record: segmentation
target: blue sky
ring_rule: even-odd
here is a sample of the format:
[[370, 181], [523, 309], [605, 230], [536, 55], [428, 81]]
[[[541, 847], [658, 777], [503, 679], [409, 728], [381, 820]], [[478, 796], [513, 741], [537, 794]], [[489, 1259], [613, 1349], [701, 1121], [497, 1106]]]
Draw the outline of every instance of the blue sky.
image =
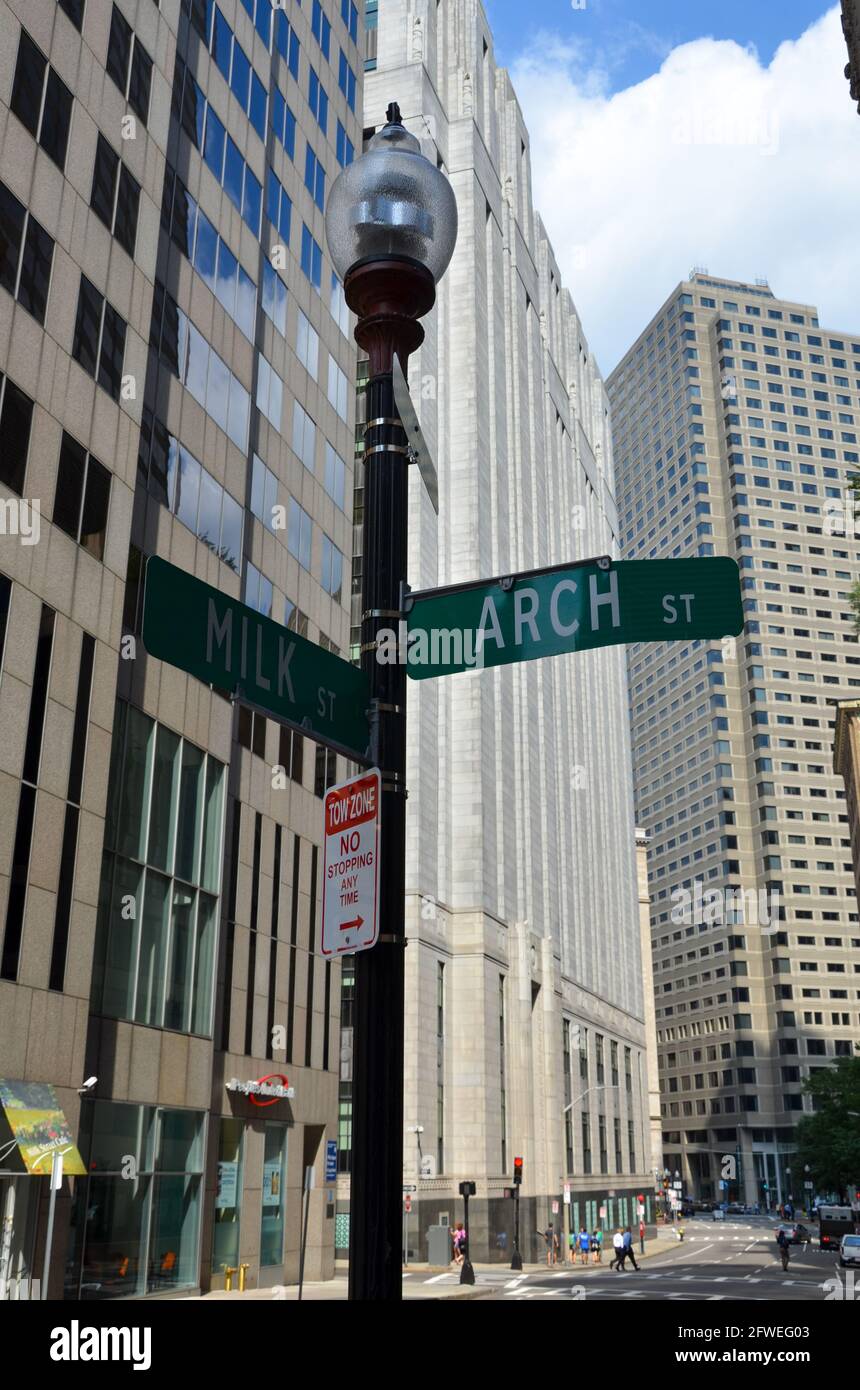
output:
[[607, 374], [692, 266], [706, 267], [714, 276], [747, 281], [766, 276], [776, 296], [817, 307], [823, 326], [851, 334], [860, 332], [860, 276], [857, 272], [857, 228], [860, 224], [860, 120], [843, 73], [847, 56], [836, 0], [637, 0], [586, 0], [586, 9], [574, 9], [568, 0], [485, 0], [498, 60], [509, 68], [529, 134], [533, 196], [601, 369]]
[[606, 69], [609, 91], [618, 91], [655, 73], [671, 49], [696, 38], [732, 39], [743, 46], [754, 45], [762, 62], [768, 64], [782, 39], [795, 39], [831, 6], [826, 0], [651, 0], [585, 0], [583, 8], [574, 8], [569, 0], [483, 0], [494, 35], [497, 61], [508, 66], [546, 30], [583, 48], [583, 62]]

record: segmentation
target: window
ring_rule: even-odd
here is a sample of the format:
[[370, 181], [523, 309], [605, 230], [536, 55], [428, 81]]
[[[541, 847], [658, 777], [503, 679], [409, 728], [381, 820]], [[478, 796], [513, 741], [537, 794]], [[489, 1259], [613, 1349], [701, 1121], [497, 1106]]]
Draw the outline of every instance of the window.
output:
[[323, 10], [319, 0], [313, 0], [311, 30], [313, 35], [321, 49], [324, 57], [328, 59], [330, 55], [330, 47], [331, 25]]
[[103, 558], [105, 536], [108, 514], [111, 476], [107, 469], [64, 431], [62, 438], [54, 503], [53, 522], [99, 560]]
[[326, 490], [339, 508], [344, 509], [345, 503], [345, 463], [336, 452], [330, 443], [326, 440], [324, 483]]
[[358, 12], [355, 3], [351, 0], [341, 0], [341, 15], [343, 22], [347, 29], [350, 37], [354, 43], [357, 42]]
[[72, 355], [89, 375], [93, 376], [101, 387], [115, 400], [119, 400], [126, 330], [127, 324], [83, 274], [81, 280], [72, 351]]
[[345, 53], [341, 49], [339, 63], [339, 77], [338, 82], [340, 90], [346, 97], [347, 103], [351, 110], [355, 111], [356, 81], [356, 76], [347, 59]]
[[108, 229], [128, 253], [133, 258], [141, 187], [120, 160], [103, 135], [99, 134], [94, 169], [90, 205]]
[[311, 562], [312, 534], [312, 525], [311, 518], [294, 499], [290, 499], [287, 542], [288, 550], [299, 562], [305, 569], [310, 570]]
[[156, 281], [150, 337], [151, 344], [159, 353], [162, 362], [177, 376], [198, 402], [241, 450], [247, 449], [250, 414], [250, 394], [162, 286]]
[[344, 290], [336, 274], [332, 271], [331, 278], [330, 299], [329, 308], [332, 316], [343, 334], [349, 338], [349, 311], [346, 301]]
[[261, 352], [258, 356], [258, 372], [256, 398], [257, 407], [279, 433], [280, 432], [283, 407], [283, 381]]
[[23, 493], [34, 402], [6, 376], [0, 375], [0, 481], [19, 496]]
[[153, 421], [151, 413], [145, 409], [142, 423], [138, 470], [147, 480], [148, 490], [224, 562], [237, 574], [240, 567], [243, 508], [159, 420]]
[[334, 751], [326, 748], [320, 744], [316, 744], [314, 788], [314, 794], [322, 799], [327, 790], [337, 782], [337, 759]]
[[294, 406], [292, 442], [293, 450], [309, 470], [313, 473], [315, 464], [316, 426], [314, 422], [296, 400]]
[[152, 60], [118, 8], [114, 4], [112, 14], [106, 65], [106, 71], [120, 90], [130, 106], [145, 125], [148, 118], [152, 65]]
[[306, 149], [305, 185], [320, 210], [324, 209], [325, 189], [325, 171], [321, 162], [315, 154], [309, 142]]
[[321, 248], [314, 238], [306, 224], [303, 224], [302, 234], [301, 267], [304, 273], [317, 291], [321, 293], [322, 273], [322, 253]]
[[60, 169], [64, 168], [73, 104], [72, 94], [50, 66], [42, 53], [23, 28], [20, 37], [10, 104], [11, 109]]
[[336, 157], [340, 166], [344, 168], [351, 164], [354, 158], [354, 147], [352, 142], [348, 137], [342, 124], [339, 119], [337, 123], [336, 146]]
[[[204, 1195], [204, 1112], [95, 1100], [82, 1120], [79, 1147], [89, 1176], [76, 1186], [71, 1224], [80, 1238], [80, 1256], [70, 1265], [70, 1282], [76, 1291], [79, 1279], [89, 1288], [99, 1288], [98, 1297], [157, 1294], [194, 1287], [199, 1279], [198, 1247]], [[135, 1180], [128, 1182], [126, 1154], [136, 1154]], [[106, 1248], [125, 1251], [119, 1260], [105, 1260]]]
[[308, 101], [311, 111], [324, 135], [327, 131], [328, 98], [327, 94], [318, 77], [313, 67], [309, 65]]
[[312, 378], [317, 381], [318, 373], [319, 347], [319, 337], [302, 311], [299, 309], [297, 319], [296, 352], [300, 360]]
[[[102, 873], [99, 949], [94, 994], [99, 1012], [111, 1017], [207, 1036], [211, 1035], [215, 954], [222, 857], [224, 766], [202, 749], [120, 700], [115, 715]], [[127, 894], [134, 896], [136, 919], [125, 920], [122, 909]]]
[[340, 600], [342, 596], [343, 562], [343, 555], [328, 537], [324, 533], [322, 545], [322, 587], [336, 600]]
[[275, 48], [287, 65], [289, 71], [296, 81], [298, 81], [300, 47], [297, 35], [290, 24], [283, 9], [279, 8], [276, 12], [275, 39]]
[[176, 57], [172, 103], [173, 112], [194, 145], [201, 152], [206, 163], [256, 237], [259, 237], [262, 211], [262, 186], [241, 153], [182, 60]]
[[220, 10], [215, 6], [209, 45], [210, 50], [217, 66], [243, 111], [261, 140], [265, 140], [266, 130], [266, 110], [267, 96], [266, 89]]
[[40, 324], [44, 322], [53, 257], [54, 241], [4, 183], [0, 183], [0, 285], [22, 304]]
[[259, 520], [271, 530], [274, 530], [274, 510], [278, 503], [278, 481], [276, 476], [255, 453], [253, 457], [252, 472], [251, 511]]
[[58, 0], [60, 9], [65, 13], [76, 28], [80, 31], [82, 27], [84, 8], [84, 0]]
[[[249, 561], [247, 564], [243, 597], [244, 603], [266, 617], [271, 617], [273, 612], [273, 583]], [[265, 756], [265, 720], [257, 716], [248, 726], [248, 739], [246, 746], [251, 748], [261, 756]], [[252, 735], [251, 727], [253, 723], [257, 725], [256, 743]], [[251, 711], [243, 711], [249, 715]]]
[[287, 311], [287, 301], [288, 293], [287, 288], [269, 261], [264, 259], [263, 264], [263, 277], [262, 306], [263, 310], [281, 334], [286, 337]]
[[291, 200], [270, 167], [267, 178], [266, 216], [277, 231], [284, 245], [289, 245], [291, 225]]
[[264, 1125], [264, 1139], [260, 1257], [260, 1267], [280, 1265], [283, 1260], [285, 1217], [286, 1170], [288, 1133], [286, 1124], [266, 1121]]
[[163, 217], [171, 232], [171, 237], [230, 316], [248, 338], [253, 340], [256, 312], [256, 285], [239, 263], [236, 257], [171, 168], [167, 165], [163, 210]]
[[349, 406], [349, 384], [344, 374], [331, 355], [328, 360], [328, 398], [342, 420], [346, 420]]
[[272, 89], [272, 115], [271, 120], [272, 128], [291, 159], [295, 159], [295, 139], [296, 123], [295, 116], [277, 87]]

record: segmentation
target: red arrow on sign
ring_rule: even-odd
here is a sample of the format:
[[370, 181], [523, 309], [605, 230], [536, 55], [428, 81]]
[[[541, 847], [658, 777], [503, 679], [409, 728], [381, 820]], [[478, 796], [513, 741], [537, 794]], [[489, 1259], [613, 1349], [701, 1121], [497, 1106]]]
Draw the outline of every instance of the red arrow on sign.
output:
[[353, 920], [340, 924], [340, 930], [343, 931], [355, 928], [357, 929], [364, 924], [364, 919], [359, 915]]

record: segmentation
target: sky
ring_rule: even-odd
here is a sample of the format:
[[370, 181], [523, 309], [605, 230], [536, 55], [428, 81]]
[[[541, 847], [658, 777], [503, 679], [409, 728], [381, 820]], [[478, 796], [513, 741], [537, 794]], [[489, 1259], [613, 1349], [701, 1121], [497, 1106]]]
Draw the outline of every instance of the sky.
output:
[[530, 135], [533, 194], [601, 369], [607, 375], [678, 282], [695, 266], [706, 267], [714, 277], [767, 280], [777, 296], [817, 305], [824, 327], [860, 332], [858, 253], [860, 218], [860, 121], [843, 74], [847, 56], [837, 6], [818, 0], [588, 0], [484, 0], [494, 37], [497, 61], [509, 67]]

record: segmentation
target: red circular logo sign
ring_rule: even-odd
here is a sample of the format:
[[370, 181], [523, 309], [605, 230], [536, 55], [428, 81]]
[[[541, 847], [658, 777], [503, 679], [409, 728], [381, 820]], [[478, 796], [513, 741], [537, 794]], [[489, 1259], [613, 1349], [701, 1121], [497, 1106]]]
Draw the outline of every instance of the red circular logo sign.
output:
[[[289, 1085], [288, 1077], [282, 1074], [271, 1074], [259, 1079], [257, 1084], [261, 1085], [269, 1081], [279, 1081], [286, 1089]], [[277, 1096], [265, 1099], [260, 1099], [252, 1093], [248, 1098], [257, 1106], [264, 1107], [278, 1102], [282, 1097]]]

